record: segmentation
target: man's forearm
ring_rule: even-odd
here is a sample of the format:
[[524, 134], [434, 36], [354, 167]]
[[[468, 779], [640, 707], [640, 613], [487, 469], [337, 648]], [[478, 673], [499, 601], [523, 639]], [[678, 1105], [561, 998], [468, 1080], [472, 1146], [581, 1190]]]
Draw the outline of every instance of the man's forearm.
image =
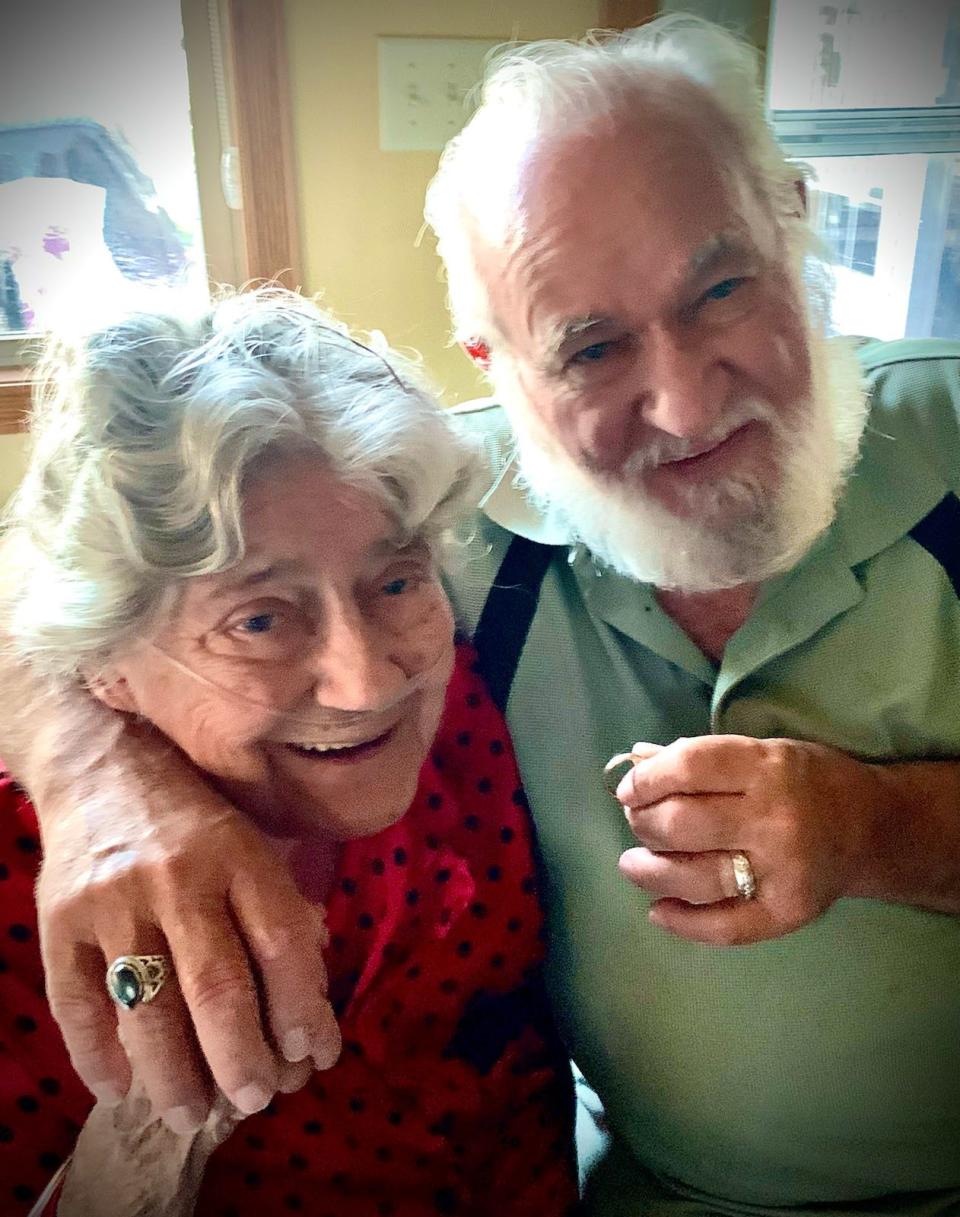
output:
[[132, 784], [137, 791], [158, 782], [173, 769], [185, 776], [192, 769], [164, 738], [145, 724], [105, 707], [79, 683], [53, 681], [4, 656], [0, 661], [0, 698], [9, 711], [3, 714], [0, 729], [0, 757], [17, 780], [29, 791], [42, 825], [60, 801], [73, 810], [96, 803], [106, 788], [121, 806], [124, 791]]
[[82, 783], [113, 754], [124, 727], [122, 718], [99, 703], [79, 684], [55, 681], [38, 674], [26, 665], [0, 652], [0, 692], [5, 710], [0, 721], [0, 755], [11, 772], [41, 805], [65, 784]]
[[127, 848], [147, 831], [125, 823], [124, 809], [137, 806], [175, 779], [183, 796], [202, 791], [209, 801], [210, 792], [183, 755], [148, 725], [103, 706], [78, 683], [55, 682], [4, 656], [0, 661], [0, 696], [11, 711], [3, 715], [0, 730], [0, 758], [32, 797], [45, 839], [55, 826], [66, 830], [65, 818], [70, 820], [71, 854], [88, 847], [91, 855], [72, 859], [77, 864], [87, 864], [116, 846]]
[[854, 889], [847, 894], [915, 906], [960, 915], [960, 761], [928, 761], [867, 766], [879, 782], [880, 802], [872, 819], [871, 834], [864, 850], [870, 861], [854, 879]]

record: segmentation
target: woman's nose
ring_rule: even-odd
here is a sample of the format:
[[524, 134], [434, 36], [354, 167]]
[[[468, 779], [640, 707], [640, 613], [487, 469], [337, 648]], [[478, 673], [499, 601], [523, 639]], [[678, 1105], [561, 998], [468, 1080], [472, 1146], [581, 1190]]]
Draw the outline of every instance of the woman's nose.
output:
[[353, 711], [382, 710], [403, 697], [418, 669], [410, 650], [405, 647], [379, 623], [366, 617], [359, 608], [339, 606], [327, 614], [321, 639], [316, 647], [316, 697], [321, 703], [332, 708]]

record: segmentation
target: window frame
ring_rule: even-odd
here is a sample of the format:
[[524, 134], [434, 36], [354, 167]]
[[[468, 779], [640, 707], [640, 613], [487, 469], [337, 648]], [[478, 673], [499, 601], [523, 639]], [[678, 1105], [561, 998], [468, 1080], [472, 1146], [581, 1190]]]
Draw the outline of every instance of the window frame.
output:
[[[819, 159], [919, 155], [954, 157], [960, 154], [960, 104], [950, 104], [904, 107], [799, 108], [791, 109], [768, 107], [767, 115], [778, 142], [788, 158], [800, 162]], [[925, 330], [935, 311], [937, 288], [933, 279], [922, 292], [917, 290], [919, 261], [940, 265], [940, 253], [921, 239], [918, 243], [907, 305], [906, 324], [909, 333], [915, 329]], [[775, 62], [771, 54], [767, 60], [766, 97], [771, 97]], [[771, 3], [771, 20], [776, 23], [776, 0]], [[926, 285], [925, 271], [919, 282]]]
[[809, 110], [769, 110], [768, 115], [778, 141], [788, 157], [843, 157], [924, 153], [954, 154], [960, 151], [960, 104], [931, 107]]
[[[181, 0], [192, 126], [207, 272], [213, 284], [239, 284], [281, 276], [301, 284], [300, 244], [297, 213], [290, 96], [283, 0]], [[31, 402], [31, 358], [37, 342], [35, 334], [0, 339], [0, 435], [23, 431]], [[233, 154], [238, 166], [242, 208], [232, 210], [225, 200], [221, 176], [225, 154]]]

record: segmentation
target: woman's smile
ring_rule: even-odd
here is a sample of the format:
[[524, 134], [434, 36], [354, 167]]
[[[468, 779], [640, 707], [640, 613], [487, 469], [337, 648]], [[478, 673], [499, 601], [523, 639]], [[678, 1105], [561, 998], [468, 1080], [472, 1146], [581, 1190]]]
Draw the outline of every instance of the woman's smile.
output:
[[314, 763], [352, 763], [370, 758], [377, 753], [390, 742], [396, 731], [396, 727], [391, 727], [377, 736], [355, 743], [296, 744], [291, 742], [285, 745], [293, 754]]
[[244, 486], [245, 560], [225, 572], [195, 579], [186, 586], [172, 625], [153, 645], [116, 664], [129, 704], [161, 728], [247, 812], [275, 832], [321, 833], [340, 841], [375, 832], [399, 818], [407, 808], [440, 717], [453, 658], [453, 619], [426, 545], [397, 539], [396, 523], [373, 497], [349, 485], [312, 459], [291, 456]]

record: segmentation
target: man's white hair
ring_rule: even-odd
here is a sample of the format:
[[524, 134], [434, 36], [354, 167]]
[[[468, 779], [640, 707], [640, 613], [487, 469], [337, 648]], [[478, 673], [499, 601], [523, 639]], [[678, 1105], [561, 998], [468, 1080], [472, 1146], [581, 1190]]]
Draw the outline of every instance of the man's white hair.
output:
[[478, 237], [493, 248], [508, 248], [522, 237], [515, 196], [518, 170], [533, 142], [556, 135], [567, 135], [606, 119], [641, 124], [651, 84], [668, 97], [670, 80], [683, 82], [688, 101], [690, 84], [703, 88], [738, 155], [733, 171], [748, 174], [775, 221], [787, 230], [789, 245], [801, 261], [807, 250], [810, 229], [798, 221], [797, 166], [787, 161], [765, 119], [758, 51], [719, 26], [690, 15], [674, 14], [620, 34], [593, 34], [579, 42], [549, 41], [505, 48], [490, 59], [481, 89], [479, 107], [463, 131], [448, 144], [426, 196], [425, 218], [436, 234], [439, 253], [445, 265], [455, 337], [461, 341], [480, 337], [492, 342], [497, 332], [484, 285], [476, 269], [474, 243]]
[[32, 452], [26, 476], [7, 513], [2, 551], [4, 590], [0, 597], [0, 626], [18, 658], [57, 678], [91, 673], [117, 649], [147, 632], [184, 579], [225, 570], [243, 557], [242, 513], [244, 480], [274, 455], [308, 452], [346, 482], [371, 494], [396, 521], [401, 535], [435, 540], [454, 520], [473, 476], [473, 460], [412, 368], [395, 354], [360, 343], [312, 301], [278, 287], [226, 297], [198, 319], [155, 313], [133, 314], [78, 341], [53, 343], [44, 362], [31, 423]]

